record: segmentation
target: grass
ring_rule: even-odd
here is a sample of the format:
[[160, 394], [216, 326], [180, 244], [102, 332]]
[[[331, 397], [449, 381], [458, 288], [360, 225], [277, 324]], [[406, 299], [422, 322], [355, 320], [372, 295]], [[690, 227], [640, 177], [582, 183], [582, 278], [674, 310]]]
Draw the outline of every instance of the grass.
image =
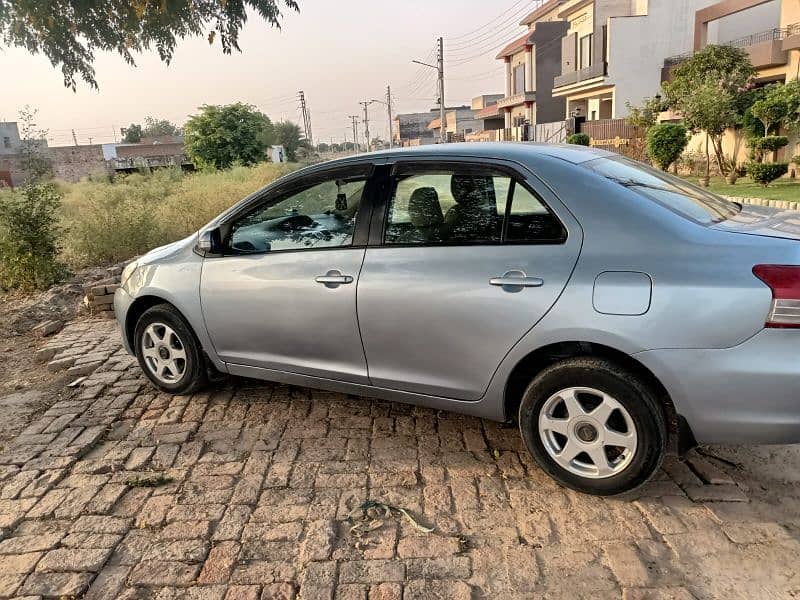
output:
[[178, 170], [160, 170], [148, 175], [135, 174], [118, 178], [113, 182], [103, 179], [89, 179], [73, 184], [60, 184], [63, 193], [62, 222], [64, 229], [62, 244], [62, 258], [71, 268], [113, 264], [141, 254], [155, 247], [181, 239], [195, 232], [221, 212], [246, 196], [300, 166], [264, 163], [253, 167], [237, 167], [221, 172], [203, 172], [185, 175]]
[[[709, 190], [720, 195], [744, 198], [757, 198], [769, 200], [795, 201], [800, 202], [800, 180], [782, 179], [771, 183], [768, 187], [764, 187], [748, 178], [740, 178], [735, 185], [729, 185], [723, 177], [712, 177]], [[695, 177], [684, 177], [691, 182], [699, 186], [699, 179]]]

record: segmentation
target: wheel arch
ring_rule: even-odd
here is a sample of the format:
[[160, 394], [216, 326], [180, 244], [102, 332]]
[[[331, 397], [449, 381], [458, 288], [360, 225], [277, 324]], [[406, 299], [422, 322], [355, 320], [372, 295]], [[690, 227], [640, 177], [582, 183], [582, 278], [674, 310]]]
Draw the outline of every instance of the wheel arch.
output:
[[175, 305], [164, 298], [154, 295], [143, 295], [134, 300], [128, 309], [125, 317], [124, 332], [125, 337], [131, 349], [135, 350], [135, 345], [134, 334], [136, 325], [140, 318], [148, 309], [160, 304], [166, 304], [171, 306], [181, 314], [185, 320], [185, 316]]
[[667, 389], [651, 370], [628, 354], [612, 347], [600, 343], [583, 341], [570, 341], [549, 344], [532, 351], [519, 360], [510, 373], [505, 385], [503, 401], [505, 420], [515, 420], [526, 388], [537, 374], [550, 365], [563, 359], [587, 356], [598, 356], [612, 361], [638, 376], [655, 391], [667, 422], [669, 435], [668, 447], [671, 452], [682, 453], [696, 445], [690, 427], [683, 417], [677, 413], [674, 403]]

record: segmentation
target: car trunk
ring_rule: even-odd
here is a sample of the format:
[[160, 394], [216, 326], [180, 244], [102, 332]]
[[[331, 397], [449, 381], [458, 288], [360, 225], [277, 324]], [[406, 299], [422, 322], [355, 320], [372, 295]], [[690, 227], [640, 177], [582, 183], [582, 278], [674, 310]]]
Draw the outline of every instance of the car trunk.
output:
[[729, 219], [713, 225], [713, 229], [737, 233], [793, 240], [800, 240], [800, 211], [794, 210], [785, 210], [745, 204], [740, 213]]

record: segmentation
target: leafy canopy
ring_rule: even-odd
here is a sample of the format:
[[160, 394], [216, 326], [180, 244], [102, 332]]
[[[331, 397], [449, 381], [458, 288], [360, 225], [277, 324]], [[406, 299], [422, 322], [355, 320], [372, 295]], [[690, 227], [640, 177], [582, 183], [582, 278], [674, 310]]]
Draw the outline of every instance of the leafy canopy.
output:
[[745, 110], [749, 91], [755, 71], [745, 51], [736, 47], [710, 45], [688, 59], [675, 70], [673, 81], [664, 83], [664, 91], [667, 104], [681, 113], [688, 127], [694, 130], [702, 130], [713, 136], [721, 136], [725, 130], [736, 126]]
[[304, 138], [301, 128], [296, 124], [290, 121], [284, 121], [274, 124], [274, 144], [283, 146], [290, 161], [296, 161], [298, 149], [307, 147], [307, 142]]
[[236, 163], [248, 166], [265, 160], [272, 124], [268, 117], [251, 105], [239, 103], [222, 106], [214, 105], [202, 105], [199, 114], [191, 116], [184, 127], [185, 146], [189, 155], [196, 164], [205, 165], [218, 169], [227, 169]]
[[751, 109], [753, 116], [760, 120], [767, 133], [775, 126], [783, 125], [790, 131], [800, 129], [800, 80], [793, 80], [785, 84], [779, 83], [768, 86], [765, 90], [761, 98], [754, 102]]
[[123, 143], [139, 143], [143, 135], [143, 131], [141, 125], [133, 123], [123, 130]]
[[170, 63], [179, 39], [204, 35], [212, 44], [218, 36], [223, 53], [229, 54], [234, 50], [239, 50], [239, 34], [247, 20], [247, 9], [254, 11], [269, 24], [279, 29], [283, 6], [291, 10], [299, 10], [296, 0], [108, 0], [103, 2], [94, 0], [0, 0], [0, 39], [4, 45], [23, 47], [33, 54], [44, 53], [54, 67], [60, 67], [67, 87], [76, 89], [76, 76], [97, 89], [93, 64], [96, 51], [118, 52], [128, 64], [135, 65], [134, 55], [154, 48], [163, 62]]
[[670, 165], [676, 161], [681, 155], [688, 143], [688, 133], [686, 127], [680, 124], [672, 123], [662, 123], [651, 126], [647, 134], [647, 150], [648, 154], [651, 158], [662, 170], [667, 171]]

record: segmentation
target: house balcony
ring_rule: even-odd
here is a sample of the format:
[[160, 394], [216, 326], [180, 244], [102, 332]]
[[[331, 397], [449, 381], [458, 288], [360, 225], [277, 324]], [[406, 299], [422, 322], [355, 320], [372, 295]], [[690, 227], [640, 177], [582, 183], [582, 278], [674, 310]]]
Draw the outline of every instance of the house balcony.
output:
[[[746, 51], [754, 67], [760, 69], [784, 65], [788, 63], [788, 54], [790, 50], [800, 49], [800, 23], [796, 23], [786, 27], [770, 29], [724, 43], [724, 45], [741, 48]], [[667, 58], [662, 69], [662, 81], [667, 82], [672, 80], [676, 68], [693, 54], [690, 53]]]
[[498, 100], [497, 105], [498, 109], [509, 108], [521, 105], [527, 102], [536, 102], [536, 91], [527, 91], [525, 92], [512, 95]]
[[565, 73], [554, 78], [554, 88], [558, 88], [577, 84], [607, 75], [607, 66], [605, 62], [598, 62], [588, 67], [578, 70]]
[[800, 36], [800, 23], [784, 28], [776, 28], [760, 32], [728, 42], [724, 45], [745, 49], [754, 67], [760, 69], [782, 65], [788, 63], [788, 49], [784, 49], [784, 41], [789, 40], [791, 45], [791, 37]]

